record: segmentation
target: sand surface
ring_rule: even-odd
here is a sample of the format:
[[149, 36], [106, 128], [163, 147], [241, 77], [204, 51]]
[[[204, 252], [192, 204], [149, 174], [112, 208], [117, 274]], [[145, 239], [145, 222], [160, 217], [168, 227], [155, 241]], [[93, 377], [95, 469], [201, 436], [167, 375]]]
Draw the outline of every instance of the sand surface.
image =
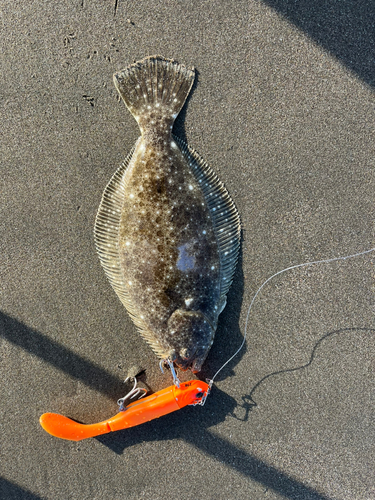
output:
[[202, 378], [210, 377], [241, 344], [248, 306], [257, 288], [271, 275], [294, 264], [351, 254], [374, 247], [374, 22], [374, 5], [370, 0], [355, 11], [349, 0], [321, 9], [309, 3], [245, 0], [220, 1], [91, 0], [27, 1], [2, 1], [0, 68], [1, 161], [0, 251], [1, 302], [0, 307], [1, 402], [0, 499], [96, 500], [229, 499], [374, 500], [375, 390], [374, 253], [354, 259], [292, 270], [275, 278], [261, 291], [250, 316], [246, 348], [221, 372], [205, 406], [186, 409], [135, 428], [76, 443], [55, 439], [42, 430], [37, 420], [45, 411], [55, 411], [89, 424], [117, 413], [116, 401], [128, 390], [123, 381], [134, 364], [146, 369], [143, 380], [154, 392], [172, 383], [170, 374], [161, 375], [156, 357], [139, 335], [106, 279], [95, 250], [93, 232], [95, 216], [104, 187], [139, 135], [138, 126], [117, 95], [111, 74], [146, 55], [159, 54], [197, 68], [197, 84], [175, 127], [175, 133], [189, 142], [216, 171], [229, 190], [240, 212], [243, 228], [241, 258]]

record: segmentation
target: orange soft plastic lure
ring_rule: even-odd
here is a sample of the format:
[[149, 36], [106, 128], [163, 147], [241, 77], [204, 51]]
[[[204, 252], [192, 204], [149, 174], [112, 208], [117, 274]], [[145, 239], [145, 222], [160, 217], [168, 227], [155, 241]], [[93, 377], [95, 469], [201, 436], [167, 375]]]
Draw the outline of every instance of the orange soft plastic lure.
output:
[[53, 413], [45, 413], [40, 418], [40, 423], [44, 430], [56, 437], [67, 440], [78, 441], [115, 431], [135, 426], [149, 421], [180, 409], [188, 405], [203, 405], [211, 387], [207, 383], [197, 380], [192, 380], [178, 385], [172, 385], [149, 396], [129, 404], [120, 412], [111, 418], [101, 422], [93, 424], [85, 424], [79, 423], [67, 417]]

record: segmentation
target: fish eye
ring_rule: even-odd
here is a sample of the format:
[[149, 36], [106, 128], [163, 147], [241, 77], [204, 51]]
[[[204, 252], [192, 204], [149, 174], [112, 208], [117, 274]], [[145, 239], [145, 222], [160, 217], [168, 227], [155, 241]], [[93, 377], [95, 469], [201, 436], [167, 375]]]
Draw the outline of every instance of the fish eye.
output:
[[203, 397], [204, 393], [202, 392], [198, 392], [195, 397], [199, 399]]

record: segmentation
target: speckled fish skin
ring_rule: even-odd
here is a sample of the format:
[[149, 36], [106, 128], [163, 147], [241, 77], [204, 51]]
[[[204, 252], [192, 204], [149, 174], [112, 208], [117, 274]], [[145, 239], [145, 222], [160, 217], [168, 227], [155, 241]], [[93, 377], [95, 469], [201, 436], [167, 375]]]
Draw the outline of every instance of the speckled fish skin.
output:
[[194, 71], [175, 62], [158, 56], [152, 56], [136, 63], [114, 75], [115, 85], [126, 105], [137, 121], [142, 133], [128, 157], [112, 178], [104, 193], [97, 217], [95, 229], [96, 244], [102, 264], [111, 283], [142, 335], [161, 359], [169, 359], [181, 368], [199, 372], [213, 342], [219, 315], [226, 303], [226, 296], [233, 277], [239, 250], [240, 225], [238, 213], [224, 186], [197, 153], [171, 134], [173, 124], [189, 93], [195, 77]]

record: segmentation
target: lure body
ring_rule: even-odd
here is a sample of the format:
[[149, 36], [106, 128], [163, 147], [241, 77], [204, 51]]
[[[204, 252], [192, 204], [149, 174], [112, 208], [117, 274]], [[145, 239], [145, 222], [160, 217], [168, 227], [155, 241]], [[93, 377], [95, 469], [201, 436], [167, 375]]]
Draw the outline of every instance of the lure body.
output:
[[59, 414], [51, 413], [45, 413], [40, 418], [40, 423], [44, 430], [53, 436], [68, 440], [77, 441], [119, 430], [136, 426], [180, 409], [188, 405], [203, 404], [209, 392], [209, 384], [198, 380], [193, 380], [180, 384], [180, 387], [173, 385], [144, 398], [129, 404], [124, 411], [120, 412], [113, 417], [104, 421], [93, 424], [82, 424]]
[[168, 59], [157, 56], [140, 61], [114, 75], [114, 83], [126, 105], [137, 121], [141, 131], [141, 135], [123, 165], [118, 169], [105, 189], [96, 219], [95, 240], [100, 259], [111, 284], [143, 337], [161, 359], [168, 359], [182, 369], [191, 369], [194, 373], [199, 372], [213, 342], [219, 315], [225, 306], [227, 294], [232, 281], [238, 255], [240, 238], [240, 225], [238, 213], [224, 185], [197, 153], [172, 134], [173, 124], [189, 93], [195, 77], [194, 71]]

